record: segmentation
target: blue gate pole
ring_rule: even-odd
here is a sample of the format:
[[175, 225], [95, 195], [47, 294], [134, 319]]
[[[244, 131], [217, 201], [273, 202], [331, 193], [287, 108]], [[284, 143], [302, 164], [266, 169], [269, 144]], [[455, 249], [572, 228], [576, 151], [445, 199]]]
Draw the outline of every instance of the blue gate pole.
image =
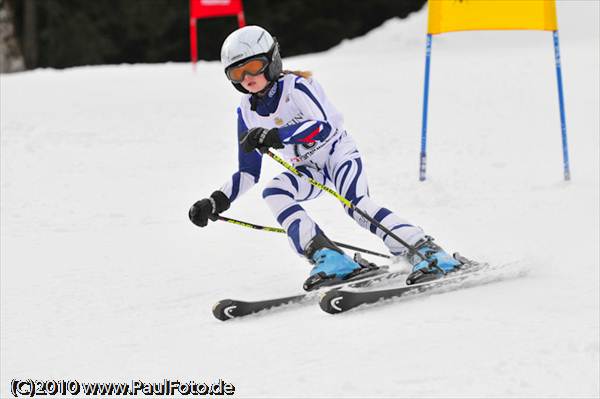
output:
[[564, 103], [562, 81], [561, 63], [559, 45], [558, 29], [553, 32], [554, 49], [555, 55], [556, 71], [558, 90], [560, 114], [561, 129], [562, 139], [563, 155], [564, 177], [566, 181], [570, 180], [570, 173], [567, 138]]
[[425, 76], [424, 89], [423, 110], [422, 125], [421, 146], [420, 159], [419, 180], [423, 182], [426, 178], [426, 141], [427, 123], [428, 101], [430, 66], [431, 52], [432, 34], [427, 35], [426, 53]]

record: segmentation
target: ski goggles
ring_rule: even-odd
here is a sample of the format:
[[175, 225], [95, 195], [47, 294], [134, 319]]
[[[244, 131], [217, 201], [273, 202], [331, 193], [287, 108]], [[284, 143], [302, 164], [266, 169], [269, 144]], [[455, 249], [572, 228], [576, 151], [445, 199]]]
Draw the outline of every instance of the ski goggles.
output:
[[246, 75], [257, 76], [264, 72], [267, 67], [269, 63], [267, 57], [262, 56], [260, 57], [252, 58], [246, 61], [241, 64], [233, 66], [226, 68], [226, 74], [229, 80], [236, 83], [241, 83]]

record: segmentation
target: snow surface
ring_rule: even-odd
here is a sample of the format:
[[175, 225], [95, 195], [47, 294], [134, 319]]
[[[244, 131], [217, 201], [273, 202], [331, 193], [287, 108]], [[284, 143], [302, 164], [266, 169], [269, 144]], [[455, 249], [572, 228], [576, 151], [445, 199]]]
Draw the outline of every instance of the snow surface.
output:
[[[240, 97], [224, 77], [218, 62], [200, 62], [194, 75], [189, 64], [127, 65], [34, 71], [1, 76], [1, 397], [8, 397], [12, 378], [75, 379], [82, 381], [160, 381], [164, 378], [210, 382], [221, 378], [234, 384], [239, 397], [599, 397], [599, 109], [600, 63], [599, 2], [562, 2], [558, 4], [572, 181], [562, 181], [562, 159], [556, 81], [551, 33], [530, 31], [453, 33], [434, 37], [430, 100], [428, 181], [418, 182], [426, 11], [405, 20], [391, 20], [363, 37], [345, 42], [328, 52], [284, 59], [286, 67], [313, 70], [335, 104], [346, 115], [346, 125], [362, 151], [374, 198], [423, 228], [449, 250], [496, 264], [517, 262], [527, 276], [432, 296], [392, 301], [331, 317], [314, 304], [223, 323], [212, 317], [212, 304], [226, 297], [251, 300], [298, 292], [310, 266], [292, 253], [284, 237], [217, 222], [202, 230], [187, 221], [188, 206], [216, 189], [236, 169], [236, 107]], [[380, 250], [384, 245], [349, 219], [335, 200], [326, 196], [306, 206], [331, 238]], [[260, 196], [261, 187], [282, 168], [265, 158], [262, 183], [237, 201], [227, 215], [267, 225], [277, 225]]]

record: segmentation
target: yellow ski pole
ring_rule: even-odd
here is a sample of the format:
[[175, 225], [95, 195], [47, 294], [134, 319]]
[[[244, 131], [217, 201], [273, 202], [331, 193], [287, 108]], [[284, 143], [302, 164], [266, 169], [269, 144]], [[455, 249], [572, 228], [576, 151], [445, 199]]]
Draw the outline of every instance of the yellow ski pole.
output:
[[[253, 229], [286, 234], [285, 230], [281, 228], [257, 225], [252, 223], [242, 221], [219, 215], [216, 219], [233, 224]], [[391, 256], [373, 251], [334, 241], [333, 242], [340, 247], [355, 251], [364, 253], [389, 259], [392, 258]]]

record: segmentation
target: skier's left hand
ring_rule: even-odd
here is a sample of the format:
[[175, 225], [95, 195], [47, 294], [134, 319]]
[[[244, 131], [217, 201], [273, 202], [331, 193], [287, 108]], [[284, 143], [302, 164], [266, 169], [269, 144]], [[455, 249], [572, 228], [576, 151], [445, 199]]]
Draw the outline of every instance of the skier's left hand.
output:
[[278, 149], [284, 148], [284, 147], [279, 136], [279, 132], [277, 128], [269, 129], [258, 127], [250, 129], [240, 141], [240, 144], [245, 152], [248, 153], [258, 148], [262, 152], [266, 152], [270, 147]]

